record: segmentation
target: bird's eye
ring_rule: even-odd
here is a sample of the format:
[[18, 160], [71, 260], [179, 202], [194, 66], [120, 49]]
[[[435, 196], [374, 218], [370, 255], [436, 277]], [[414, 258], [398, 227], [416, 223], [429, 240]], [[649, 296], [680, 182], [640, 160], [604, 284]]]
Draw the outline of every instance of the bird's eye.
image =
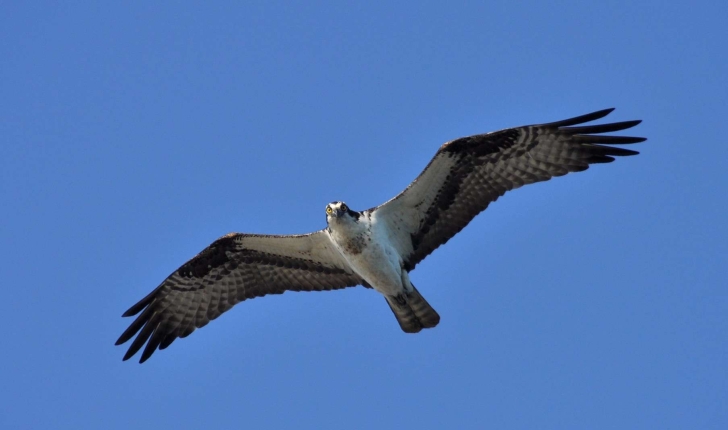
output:
[[329, 206], [326, 207], [326, 212], [327, 214], [331, 214], [333, 211], [331, 207]]
[[341, 208], [344, 211], [348, 211], [348, 209], [346, 205], [344, 203], [343, 205], [342, 203]]

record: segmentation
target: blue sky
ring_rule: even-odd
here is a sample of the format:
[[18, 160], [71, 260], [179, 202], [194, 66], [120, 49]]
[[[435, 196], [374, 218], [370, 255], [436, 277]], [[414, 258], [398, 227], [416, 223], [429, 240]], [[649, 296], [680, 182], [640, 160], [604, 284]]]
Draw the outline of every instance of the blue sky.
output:
[[[148, 428], [490, 428], [533, 429], [728, 428], [728, 318], [726, 202], [728, 147], [723, 129], [728, 112], [726, 2], [525, 2], [317, 3], [293, 6], [284, 2], [135, 3], [122, 6], [96, 3], [6, 2], [0, 7], [0, 266], [5, 303], [0, 318], [4, 331], [0, 361], [0, 428]], [[412, 272], [413, 282], [443, 318], [438, 328], [415, 335], [403, 335], [381, 296], [362, 288], [323, 293], [291, 293], [246, 302], [141, 365], [120, 361], [126, 348], [112, 345], [130, 321], [119, 316], [189, 258], [225, 232], [304, 233], [324, 227], [324, 204], [341, 199], [357, 210], [371, 207], [395, 195], [416, 177], [442, 143], [456, 137], [520, 125], [558, 120], [614, 106], [610, 120], [644, 119], [633, 134], [649, 137], [639, 155], [507, 194]]]

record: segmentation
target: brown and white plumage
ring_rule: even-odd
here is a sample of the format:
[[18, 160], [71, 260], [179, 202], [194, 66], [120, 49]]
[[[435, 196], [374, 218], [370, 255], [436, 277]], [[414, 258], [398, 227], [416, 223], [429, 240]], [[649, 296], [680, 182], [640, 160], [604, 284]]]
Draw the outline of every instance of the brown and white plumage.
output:
[[153, 291], [123, 314], [124, 318], [142, 312], [115, 343], [122, 345], [138, 333], [123, 359], [130, 358], [146, 343], [140, 362], [145, 362], [157, 348], [165, 350], [177, 337], [186, 337], [196, 329], [204, 326], [241, 301], [270, 294], [280, 294], [286, 291], [316, 291], [333, 290], [361, 284], [363, 280], [353, 273], [339, 253], [333, 247], [323, 230], [305, 235], [281, 236], [230, 233], [220, 238], [174, 272]]
[[513, 128], [456, 139], [443, 145], [419, 177], [397, 196], [371, 211], [380, 212], [390, 225], [391, 230], [400, 232], [395, 243], [405, 262], [407, 270], [411, 270], [437, 247], [443, 244], [465, 227], [473, 218], [506, 192], [528, 184], [548, 180], [554, 177], [585, 170], [592, 164], [613, 162], [615, 156], [635, 155], [639, 152], [605, 145], [614, 144], [631, 144], [641, 142], [646, 138], [605, 135], [601, 133], [625, 130], [639, 124], [640, 120], [598, 125], [576, 126], [602, 118], [614, 110], [606, 109], [586, 115], [551, 123]]
[[613, 108], [557, 122], [513, 128], [454, 140], [443, 145], [422, 173], [401, 193], [381, 206], [361, 212], [352, 211], [340, 201], [327, 206], [327, 229], [306, 235], [278, 236], [235, 234], [223, 236], [174, 272], [155, 290], [124, 313], [125, 317], [141, 313], [117, 341], [118, 346], [137, 335], [123, 359], [129, 359], [147, 343], [139, 362], [144, 362], [157, 349], [166, 349], [177, 337], [185, 337], [243, 300], [288, 291], [323, 291], [361, 285], [373, 288], [384, 295], [404, 331], [412, 333], [437, 325], [440, 317], [409, 281], [408, 273], [429, 254], [464, 228], [473, 218], [506, 192], [524, 185], [587, 169], [590, 164], [612, 162], [615, 156], [636, 155], [635, 151], [609, 146], [642, 142], [645, 138], [603, 135], [633, 127], [641, 121], [630, 121], [598, 125], [579, 125], [608, 116]]

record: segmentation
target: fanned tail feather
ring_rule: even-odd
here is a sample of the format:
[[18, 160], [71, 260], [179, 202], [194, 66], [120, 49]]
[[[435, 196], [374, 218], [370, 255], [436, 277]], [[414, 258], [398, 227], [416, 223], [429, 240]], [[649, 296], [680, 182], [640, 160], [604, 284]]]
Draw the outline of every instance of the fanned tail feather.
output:
[[413, 286], [413, 291], [408, 293], [404, 293], [397, 296], [385, 296], [386, 299], [400, 326], [405, 333], [416, 333], [420, 331], [424, 328], [430, 328], [434, 327], [439, 323], [440, 319], [439, 315]]

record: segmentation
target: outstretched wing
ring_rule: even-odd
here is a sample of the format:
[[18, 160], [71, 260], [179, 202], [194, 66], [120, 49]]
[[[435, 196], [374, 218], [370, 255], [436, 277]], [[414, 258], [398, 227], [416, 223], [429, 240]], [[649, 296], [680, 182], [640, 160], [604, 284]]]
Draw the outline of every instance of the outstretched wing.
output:
[[605, 135], [601, 134], [624, 130], [639, 124], [639, 120], [597, 125], [576, 125], [603, 118], [614, 109], [607, 109], [554, 123], [519, 127], [457, 139], [443, 145], [419, 177], [395, 198], [372, 210], [372, 215], [386, 223], [393, 235], [391, 239], [404, 259], [405, 268], [410, 271], [429, 254], [464, 228], [474, 217], [507, 191], [569, 173], [586, 170], [590, 164], [612, 162], [615, 156], [635, 155], [639, 152], [605, 145], [614, 144], [629, 144], [641, 142], [646, 138]]
[[139, 363], [146, 361], [157, 348], [165, 350], [177, 337], [186, 337], [196, 329], [202, 327], [241, 301], [270, 294], [280, 294], [286, 291], [317, 291], [339, 289], [360, 284], [364, 282], [349, 267], [330, 241], [325, 230], [306, 235], [286, 236], [255, 235], [232, 233], [217, 240], [174, 272], [153, 291], [123, 314], [124, 318], [141, 313], [117, 341], [116, 345], [123, 344], [136, 335], [123, 360], [129, 359], [146, 343]]

